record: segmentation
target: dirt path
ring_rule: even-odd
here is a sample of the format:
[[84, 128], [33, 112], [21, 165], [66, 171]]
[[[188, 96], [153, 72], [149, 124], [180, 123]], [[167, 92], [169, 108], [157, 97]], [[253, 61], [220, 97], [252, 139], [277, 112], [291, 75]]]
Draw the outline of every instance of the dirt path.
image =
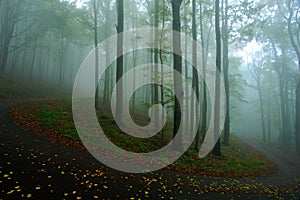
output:
[[298, 190], [289, 188], [288, 193], [283, 193], [274, 185], [276, 177], [280, 177], [280, 184], [289, 185], [293, 180], [284, 179], [284, 171], [279, 170], [266, 177], [242, 179], [215, 177], [202, 177], [198, 176], [181, 174], [174, 172], [163, 170], [151, 173], [143, 174], [131, 174], [119, 172], [106, 167], [93, 158], [88, 152], [77, 151], [52, 142], [44, 137], [23, 131], [13, 123], [9, 116], [9, 111], [11, 107], [30, 100], [0, 100], [0, 199], [87, 199], [182, 199], [273, 199], [284, 197], [287, 199], [296, 199], [300, 196]]
[[239, 136], [237, 137], [248, 145], [256, 149], [265, 155], [268, 159], [274, 163], [276, 167], [275, 171], [276, 171], [277, 178], [276, 183], [279, 184], [287, 184], [287, 180], [291, 180], [289, 184], [293, 184], [295, 179], [299, 179], [300, 175], [300, 157], [287, 152], [284, 152], [274, 147], [257, 140], [251, 138]]

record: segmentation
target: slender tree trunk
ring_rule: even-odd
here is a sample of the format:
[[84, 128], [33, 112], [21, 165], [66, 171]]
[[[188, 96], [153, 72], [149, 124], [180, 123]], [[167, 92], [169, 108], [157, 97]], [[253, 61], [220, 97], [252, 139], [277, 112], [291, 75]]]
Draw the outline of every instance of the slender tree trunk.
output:
[[[158, 33], [159, 32], [155, 31], [155, 37], [154, 41], [155, 45], [154, 54], [154, 60], [155, 70], [154, 75], [155, 81], [159, 82], [158, 81], [158, 61], [159, 57], [158, 46]], [[155, 28], [158, 28], [159, 16], [159, 0], [155, 0]], [[158, 104], [159, 102], [159, 95], [158, 88], [159, 88], [158, 84], [155, 84], [154, 87], [154, 104]], [[155, 112], [155, 115], [154, 120], [155, 126], [158, 126], [159, 118], [159, 112]]]
[[[279, 77], [280, 81], [279, 86], [280, 84], [280, 93], [281, 117], [282, 124], [281, 137], [280, 139], [284, 147], [290, 147], [291, 143], [291, 133], [289, 121], [290, 120], [288, 110], [287, 93], [286, 88], [283, 77]], [[282, 75], [286, 73], [284, 71], [284, 73]]]
[[98, 44], [98, 5], [97, 0], [93, 0], [93, 4], [94, 18], [94, 28], [93, 26], [94, 32], [94, 38], [95, 56], [95, 107], [98, 111], [99, 107], [99, 91], [98, 84], [99, 66], [99, 50], [97, 46]]
[[[202, 55], [202, 71], [203, 75], [202, 84], [202, 111], [200, 133], [201, 131], [202, 136], [201, 143], [204, 140], [207, 128], [206, 129], [207, 121], [207, 102], [206, 87], [205, 83], [206, 75], [206, 61], [207, 59], [205, 54], [203, 52]], [[204, 2], [200, 1], [200, 31], [201, 41], [201, 45], [204, 49], [204, 38], [203, 21], [203, 9], [202, 7], [203, 3]], [[206, 52], [208, 49], [208, 44], [207, 47]]]
[[61, 86], [63, 78], [63, 67], [64, 69], [63, 63], [65, 50], [64, 47], [64, 34], [61, 35], [60, 46], [60, 51], [61, 49], [60, 56], [59, 71], [59, 86]]
[[[189, 103], [190, 104], [191, 103], [190, 98], [187, 97], [185, 100], [185, 120], [185, 131], [188, 135], [191, 131], [192, 133], [192, 126], [189, 125], [192, 123], [193, 123], [193, 119], [189, 116], [192, 115], [192, 114]], [[187, 10], [187, 6], [185, 3], [184, 8], [184, 23], [185, 41], [185, 51], [184, 49], [185, 58], [188, 56], [188, 30], [187, 32], [188, 25]], [[187, 60], [186, 58], [185, 61], [184, 60], [185, 73], [185, 77], [188, 81], [189, 76], [188, 65], [189, 64]], [[185, 84], [185, 91], [189, 91], [189, 84], [187, 81]]]
[[[122, 33], [124, 29], [124, 9], [123, 0], [117, 0], [117, 16], [118, 14], [117, 31], [118, 34], [117, 39], [117, 63], [116, 82], [118, 82], [120, 80], [123, 74], [123, 35], [119, 33]], [[117, 87], [116, 92], [117, 98], [116, 98], [118, 102], [116, 104], [116, 117], [120, 123], [122, 119], [123, 101], [123, 85], [121, 82]]]
[[[174, 138], [179, 130], [180, 125], [181, 121], [181, 110], [179, 102], [182, 102], [183, 98], [183, 96], [182, 77], [178, 76], [174, 71], [174, 80], [175, 94], [174, 98], [175, 102], [174, 115], [174, 119], [173, 138]], [[173, 51], [181, 52], [181, 38], [180, 33], [181, 29], [180, 12], [180, 6], [182, 2], [182, 0], [172, 0], [172, 4], [173, 26], [173, 30], [177, 32], [173, 32]], [[181, 74], [182, 72], [182, 60], [181, 56], [176, 54], [177, 53], [173, 53], [174, 65], [174, 70]], [[173, 143], [173, 147], [179, 151], [183, 150], [182, 138], [181, 137], [178, 141]], [[177, 95], [177, 100], [176, 98]]]
[[259, 100], [261, 110], [261, 114], [262, 130], [262, 137], [263, 141], [266, 141], [266, 130], [265, 115], [263, 101], [263, 95], [261, 86], [258, 82], [257, 90], [258, 88]]
[[[190, 114], [189, 119], [189, 132], [192, 133], [196, 130], [194, 130], [195, 116], [195, 109], [191, 109], [194, 108], [195, 100], [194, 98], [196, 98], [191, 94], [196, 91], [195, 90], [196, 81], [195, 78], [194, 67], [198, 67], [196, 65], [195, 57], [194, 53], [196, 53], [194, 48], [194, 44], [193, 43], [192, 50], [192, 64], [193, 66], [191, 75], [192, 83], [192, 88], [191, 92], [190, 105], [187, 107], [191, 107], [190, 112], [186, 112]], [[194, 35], [195, 21], [196, 23], [195, 19], [194, 4], [195, 3], [193, 0], [192, 21], [192, 36], [194, 40]], [[187, 11], [185, 14], [186, 23], [186, 27], [188, 26], [187, 17]], [[195, 149], [197, 146], [197, 141], [198, 139], [196, 135], [195, 144]], [[187, 59], [185, 63], [187, 65]], [[186, 34], [188, 35], [187, 31]], [[187, 66], [185, 67], [187, 68]], [[187, 89], [186, 91], [188, 91]], [[187, 43], [186, 44], [187, 46]]]
[[[195, 90], [197, 101], [199, 103], [200, 96], [199, 95], [199, 82], [198, 71], [196, 70], [198, 66], [197, 61], [197, 44], [196, 46], [197, 38], [197, 33], [196, 14], [196, 0], [192, 0], [192, 33], [193, 41], [194, 41], [192, 45], [192, 52], [193, 76], [193, 81], [192, 86], [193, 90]], [[196, 131], [195, 146], [195, 150], [197, 151], [201, 150], [199, 148], [201, 140], [200, 139], [200, 127], [197, 126], [197, 130], [193, 130]], [[195, 112], [196, 118], [199, 118], [200, 116], [199, 109], [196, 109]], [[199, 123], [198, 119], [195, 123]]]
[[226, 96], [226, 104], [227, 110], [225, 118], [224, 131], [224, 137], [223, 144], [225, 145], [229, 145], [230, 133], [230, 107], [229, 109], [230, 103], [229, 84], [229, 79], [228, 75], [229, 71], [229, 54], [228, 56], [229, 49], [228, 51], [229, 39], [228, 20], [228, 0], [225, 0], [225, 4], [223, 9], [225, 9], [225, 14], [223, 22], [223, 62], [224, 76], [224, 80]]
[[[108, 67], [105, 72], [104, 92], [103, 98], [103, 102], [106, 107], [109, 107], [110, 97], [109, 99], [110, 94], [109, 91], [110, 83], [109, 85], [110, 71]], [[110, 9], [109, 2], [106, 9], [106, 22], [105, 26], [106, 26], [105, 30], [105, 34], [106, 38], [108, 38], [110, 34], [109, 30], [110, 28]], [[110, 64], [108, 63], [110, 59], [110, 43], [107, 39], [105, 44], [106, 48], [106, 65]]]
[[[134, 69], [133, 70], [133, 88], [135, 88], [136, 80], [136, 71], [135, 69], [137, 60], [135, 59], [137, 59], [137, 55], [136, 51], [133, 51], [132, 54], [132, 60]], [[132, 96], [132, 101], [131, 108], [133, 113], [135, 112], [136, 100], [136, 93], [134, 92]], [[136, 17], [135, 15], [133, 22], [133, 28], [132, 26], [133, 30], [135, 27], [135, 23]], [[137, 42], [133, 41], [133, 48], [135, 49], [137, 48], [136, 43]], [[133, 37], [135, 35], [134, 31], [133, 33]]]
[[27, 59], [26, 61], [27, 55], [27, 50], [26, 49], [24, 50], [23, 51], [22, 66], [22, 68], [21, 77], [23, 81], [25, 78], [25, 70], [27, 62], [26, 64]]
[[[220, 5], [219, 0], [215, 0], [215, 22], [216, 42], [216, 64], [217, 68], [221, 74], [221, 43], [220, 24]], [[219, 122], [220, 122], [219, 116], [220, 110], [220, 74], [216, 75], [215, 84], [215, 92], [214, 119], [214, 134], [216, 138], [219, 134], [219, 130], [220, 126]], [[218, 156], [222, 156], [221, 151], [221, 149], [220, 138], [218, 138], [217, 142], [212, 151], [213, 155]]]
[[[268, 104], [267, 119], [267, 132], [268, 142], [271, 142], [271, 133], [272, 129], [271, 114], [271, 97], [270, 99], [271, 94], [269, 94], [268, 97]], [[271, 89], [270, 90], [271, 92]]]
[[[161, 34], [160, 43], [159, 42], [160, 46], [159, 53], [161, 69], [161, 80], [160, 91], [160, 95], [162, 107], [164, 107], [165, 103], [164, 100], [164, 86], [163, 88], [164, 82], [164, 75], [163, 62], [164, 64], [163, 57], [163, 52], [162, 48], [163, 42], [163, 34]], [[164, 30], [165, 26], [165, 1], [163, 1], [163, 8], [162, 25], [162, 30]], [[163, 141], [164, 137], [164, 130], [162, 127], [161, 134], [161, 141]], [[161, 124], [163, 124], [164, 117], [165, 113], [163, 111], [162, 113]]]
[[[296, 151], [297, 155], [300, 155], [300, 80], [298, 80], [296, 91], [296, 118], [295, 135]], [[299, 61], [299, 71], [300, 69], [300, 59]]]
[[37, 42], [38, 44], [37, 38], [34, 43], [33, 49], [33, 53], [31, 62], [30, 69], [29, 81], [32, 81], [33, 75], [33, 70], [35, 66], [34, 67], [36, 58]]

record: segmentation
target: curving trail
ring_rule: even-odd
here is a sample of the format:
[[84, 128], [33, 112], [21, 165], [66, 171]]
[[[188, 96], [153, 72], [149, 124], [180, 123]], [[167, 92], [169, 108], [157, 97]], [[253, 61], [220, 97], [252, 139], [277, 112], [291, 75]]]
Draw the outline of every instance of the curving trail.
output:
[[240, 140], [241, 140], [248, 145], [256, 149], [266, 156], [271, 161], [275, 164], [276, 168], [275, 167], [275, 172], [274, 176], [266, 180], [273, 182], [277, 185], [292, 185], [295, 183], [295, 179], [299, 181], [300, 173], [300, 157], [296, 155], [294, 155], [290, 153], [281, 151], [281, 150], [257, 140], [250, 138], [246, 137], [238, 136]]
[[[279, 167], [273, 173], [265, 177], [242, 179], [215, 177], [204, 177], [181, 174], [174, 172], [163, 170], [151, 173], [143, 174], [131, 174], [119, 172], [106, 167], [93, 158], [89, 153], [71, 149], [55, 143], [42, 136], [26, 132], [22, 130], [13, 123], [9, 116], [9, 112], [10, 108], [16, 105], [34, 100], [28, 100], [20, 99], [8, 100], [2, 99], [0, 102], [0, 199], [97, 199], [194, 199], [275, 199], [281, 197], [288, 199], [297, 199], [300, 195], [299, 190], [295, 188], [287, 193], [278, 190], [278, 187], [289, 186], [299, 186], [298, 176], [294, 173], [287, 176], [287, 172], [299, 171], [299, 162], [286, 156], [276, 153], [276, 155], [271, 154], [266, 147], [262, 148], [260, 144], [252, 140], [248, 144], [259, 150], [274, 159], [273, 162]], [[281, 162], [275, 162], [279, 155], [282, 157]], [[289, 168], [283, 165], [285, 163], [291, 166]]]

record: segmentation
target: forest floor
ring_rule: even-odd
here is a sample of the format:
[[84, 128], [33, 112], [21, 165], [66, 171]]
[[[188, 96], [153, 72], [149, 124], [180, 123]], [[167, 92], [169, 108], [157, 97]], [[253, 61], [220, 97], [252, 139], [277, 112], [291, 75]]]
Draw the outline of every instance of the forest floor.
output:
[[87, 152], [61, 144], [42, 135], [36, 134], [30, 131], [25, 131], [15, 124], [11, 118], [10, 113], [12, 109], [19, 105], [30, 102], [42, 100], [43, 99], [30, 99], [18, 95], [0, 99], [0, 199], [19, 199], [23, 198], [38, 199], [158, 199], [300, 199], [300, 172], [299, 157], [288, 155], [258, 141], [242, 138], [248, 145], [249, 150], [258, 149], [276, 165], [272, 172], [264, 176], [248, 177], [231, 177], [206, 175], [188, 174], [164, 169], [154, 172], [142, 174], [133, 174], [120, 172], [104, 166]]

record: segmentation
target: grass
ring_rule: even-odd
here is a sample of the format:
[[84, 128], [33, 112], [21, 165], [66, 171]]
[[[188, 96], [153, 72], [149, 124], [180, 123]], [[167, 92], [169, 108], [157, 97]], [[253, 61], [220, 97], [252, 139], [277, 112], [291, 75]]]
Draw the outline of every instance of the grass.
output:
[[[191, 149], [173, 164], [167, 167], [167, 169], [177, 171], [184, 173], [206, 175], [232, 177], [244, 177], [264, 175], [271, 171], [272, 166], [268, 160], [250, 148], [245, 148], [245, 144], [241, 143], [235, 136], [231, 137], [230, 146], [222, 146], [222, 150], [223, 158], [221, 159], [212, 155], [209, 155], [203, 159], [199, 159], [197, 154], [198, 153]], [[28, 104], [19, 108], [15, 109], [15, 116], [31, 112], [31, 115], [26, 116], [25, 118], [30, 118], [27, 123], [31, 123], [30, 120], [35, 121], [38, 127], [31, 127], [31, 128], [50, 132], [47, 136], [57, 134], [62, 135], [70, 140], [79, 142], [79, 137], [74, 126], [72, 115], [71, 100], [61, 100], [59, 101], [50, 101], [33, 104]], [[99, 112], [98, 115], [99, 122], [103, 130], [109, 139], [116, 145], [127, 151], [138, 152], [150, 152], [159, 149], [169, 143], [172, 139], [170, 131], [166, 131], [164, 139], [162, 141], [159, 134], [147, 139], [142, 139], [130, 136], [122, 132], [115, 123], [112, 117], [112, 115], [106, 112]], [[141, 119], [141, 117], [136, 117], [135, 120], [138, 124], [142, 124], [147, 119]], [[22, 120], [25, 116], [19, 116]], [[26, 112], [21, 110], [27, 109]]]
[[74, 140], [80, 140], [73, 122], [72, 118], [71, 105], [69, 101], [64, 101], [59, 104], [42, 104], [37, 107], [34, 114], [35, 114], [34, 120], [38, 121], [43, 127], [44, 128], [48, 129], [53, 128], [51, 129], [56, 129], [58, 133], [63, 135], [68, 138]]

